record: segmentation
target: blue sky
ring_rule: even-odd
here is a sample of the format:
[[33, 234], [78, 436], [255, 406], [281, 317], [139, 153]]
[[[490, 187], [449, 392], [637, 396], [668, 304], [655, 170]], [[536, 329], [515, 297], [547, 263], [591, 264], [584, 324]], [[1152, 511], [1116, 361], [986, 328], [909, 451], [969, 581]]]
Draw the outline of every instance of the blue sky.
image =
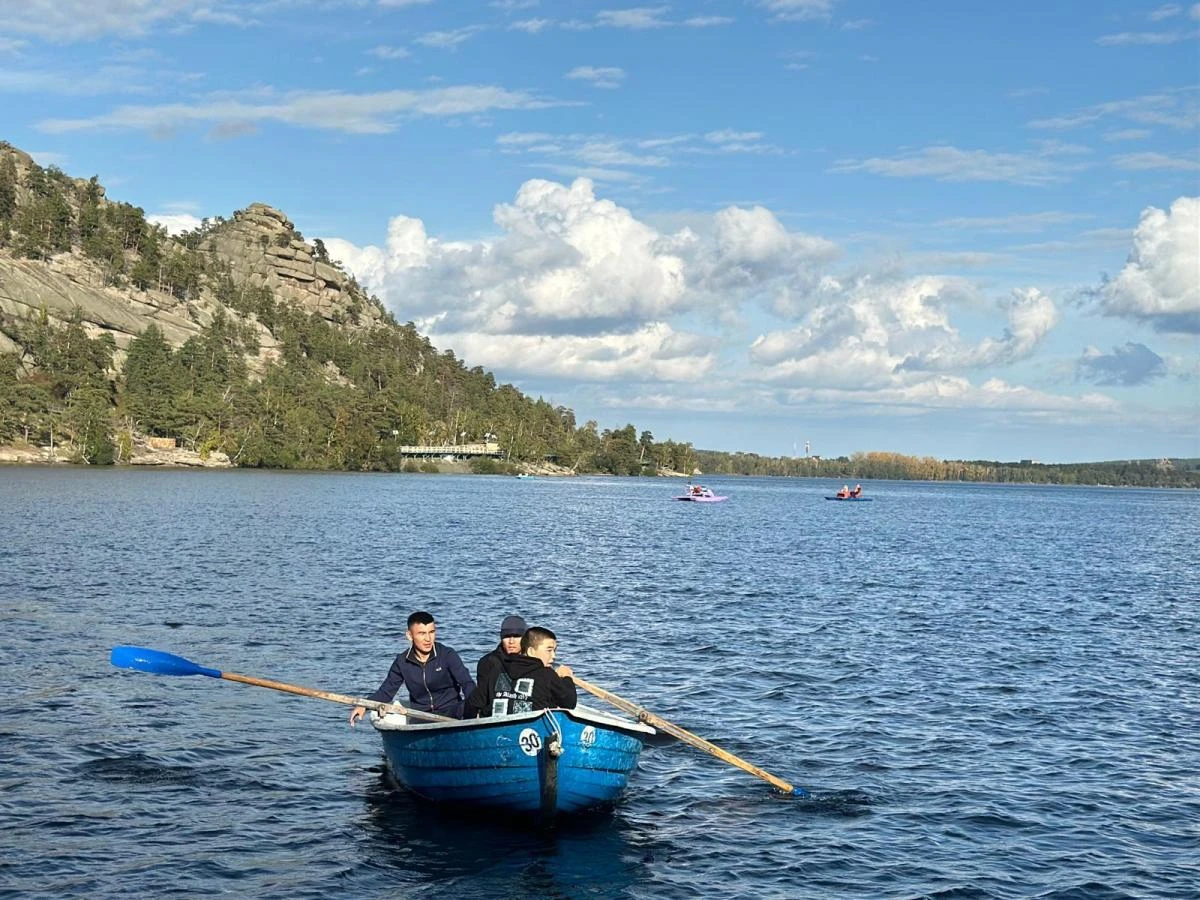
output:
[[608, 429], [629, 424], [704, 448], [832, 456], [876, 449], [947, 458], [1089, 460], [1200, 454], [1200, 3], [751, 0], [636, 5], [544, 0], [469, 3], [444, 0], [30, 0], [0, 4], [0, 137], [75, 176], [98, 175], [113, 198], [132, 202], [173, 230], [262, 201], [284, 210], [308, 239], [319, 238], [403, 321], [413, 321], [438, 347]]

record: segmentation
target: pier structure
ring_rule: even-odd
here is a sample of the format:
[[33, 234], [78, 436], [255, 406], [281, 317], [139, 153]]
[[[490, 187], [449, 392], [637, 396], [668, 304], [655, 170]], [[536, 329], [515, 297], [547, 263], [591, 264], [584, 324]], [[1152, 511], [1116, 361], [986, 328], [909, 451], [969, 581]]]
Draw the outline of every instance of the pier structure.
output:
[[489, 441], [484, 442], [453, 444], [427, 445], [401, 445], [396, 450], [401, 456], [423, 458], [465, 458], [484, 457], [503, 458], [505, 454], [498, 442]]

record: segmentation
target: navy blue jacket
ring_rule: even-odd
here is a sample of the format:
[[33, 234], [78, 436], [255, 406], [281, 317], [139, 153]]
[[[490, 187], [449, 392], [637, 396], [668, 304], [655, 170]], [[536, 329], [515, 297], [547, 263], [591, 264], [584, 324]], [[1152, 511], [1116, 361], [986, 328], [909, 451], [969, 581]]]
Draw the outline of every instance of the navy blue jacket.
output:
[[455, 650], [435, 641], [431, 655], [424, 664], [418, 661], [411, 645], [406, 653], [396, 656], [383, 683], [367, 699], [391, 703], [402, 684], [407, 687], [412, 708], [456, 718], [462, 718], [463, 701], [472, 691], [476, 685]]

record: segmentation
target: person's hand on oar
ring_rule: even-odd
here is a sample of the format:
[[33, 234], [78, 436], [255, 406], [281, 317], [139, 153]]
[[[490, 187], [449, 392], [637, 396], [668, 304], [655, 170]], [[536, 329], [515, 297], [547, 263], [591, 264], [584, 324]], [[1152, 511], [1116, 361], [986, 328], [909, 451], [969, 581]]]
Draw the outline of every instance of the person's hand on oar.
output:
[[[366, 707], [357, 704], [351, 711], [349, 718], [349, 725], [354, 728], [366, 713]], [[409, 710], [399, 704], [394, 702], [380, 711], [386, 713], [390, 712], [406, 716], [410, 715]]]

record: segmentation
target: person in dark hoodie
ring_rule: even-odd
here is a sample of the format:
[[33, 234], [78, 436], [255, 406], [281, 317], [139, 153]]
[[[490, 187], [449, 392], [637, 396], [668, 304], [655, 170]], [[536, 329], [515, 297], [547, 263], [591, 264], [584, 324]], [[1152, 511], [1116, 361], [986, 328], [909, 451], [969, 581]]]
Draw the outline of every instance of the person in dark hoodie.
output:
[[503, 619], [500, 628], [500, 640], [497, 646], [478, 661], [476, 672], [476, 685], [490, 684], [502, 669], [501, 660], [506, 655], [515, 655], [521, 652], [521, 639], [527, 629], [526, 621], [518, 615], [509, 615]]
[[577, 704], [577, 691], [572, 678], [573, 672], [568, 666], [552, 667], [557, 651], [557, 639], [553, 632], [545, 628], [535, 626], [527, 630], [522, 638], [520, 654], [502, 656], [500, 669], [491, 682], [479, 684], [465, 702], [463, 718], [509, 714], [549, 708], [573, 709]]
[[[408, 617], [406, 635], [411, 643], [409, 649], [395, 658], [383, 683], [367, 699], [390, 703], [402, 685], [407, 688], [412, 708], [454, 718], [462, 718], [464, 698], [470, 695], [476, 686], [457, 653], [451, 648], [436, 642], [436, 624], [432, 615], [424, 611], [416, 611]], [[350, 723], [353, 727], [365, 713], [365, 707], [355, 706], [350, 714]]]

